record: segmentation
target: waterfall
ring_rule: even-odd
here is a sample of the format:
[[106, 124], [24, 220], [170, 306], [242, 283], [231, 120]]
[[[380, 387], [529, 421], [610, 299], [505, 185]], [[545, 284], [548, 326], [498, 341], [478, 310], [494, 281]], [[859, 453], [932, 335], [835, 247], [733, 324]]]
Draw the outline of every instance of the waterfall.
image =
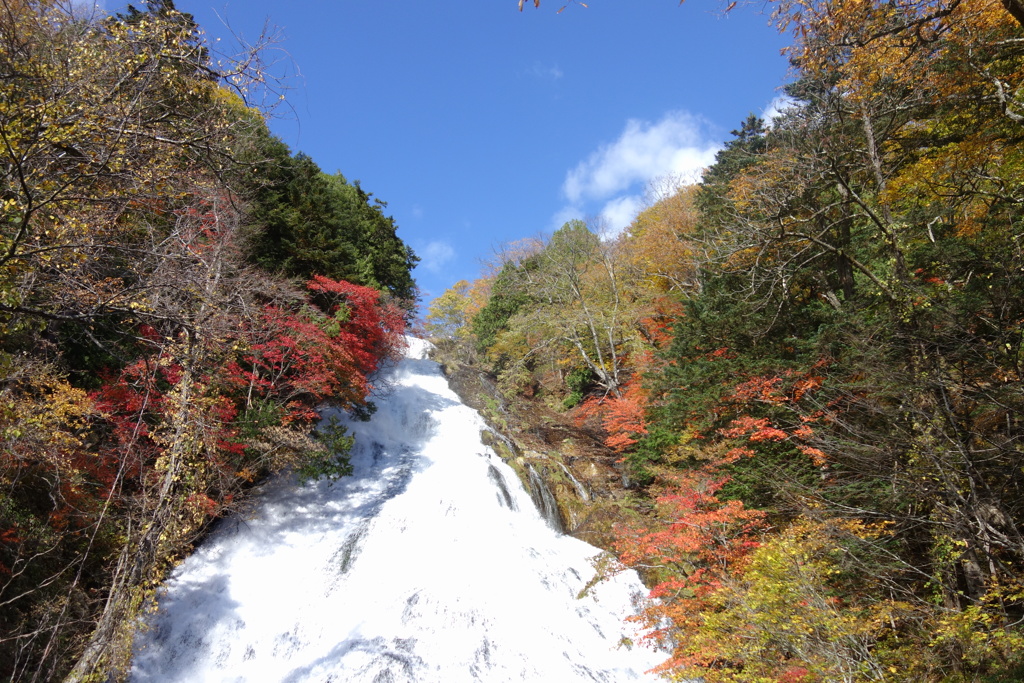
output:
[[453, 683], [476, 681], [622, 681], [655, 678], [643, 672], [660, 662], [664, 655], [633, 643], [638, 637], [626, 621], [646, 591], [631, 571], [593, 583], [596, 548], [549, 528], [510, 467], [480, 442], [483, 419], [457, 399], [435, 363], [425, 359], [426, 343], [411, 338], [407, 357], [388, 373], [388, 389], [371, 421], [349, 425], [357, 437], [353, 453], [354, 474], [333, 484], [318, 482], [299, 487], [285, 477], [268, 484], [248, 517], [224, 520], [205, 543], [173, 572], [136, 638], [131, 678], [135, 683], [187, 681]]
[[528, 464], [527, 468], [530, 492], [531, 497], [538, 511], [551, 528], [559, 533], [565, 533], [564, 525], [554, 496], [549, 488], [532, 464]]
[[582, 483], [574, 476], [569, 468], [564, 463], [559, 463], [566, 474], [574, 486], [580, 499], [585, 502], [589, 502], [591, 499], [590, 495]]

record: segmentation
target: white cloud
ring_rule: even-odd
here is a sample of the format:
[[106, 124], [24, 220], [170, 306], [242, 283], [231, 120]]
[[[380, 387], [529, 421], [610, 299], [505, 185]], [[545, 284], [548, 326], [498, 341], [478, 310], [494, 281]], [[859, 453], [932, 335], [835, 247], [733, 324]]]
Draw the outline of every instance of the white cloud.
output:
[[585, 217], [583, 213], [579, 208], [572, 206], [565, 206], [553, 215], [551, 222], [551, 230], [552, 232], [563, 226], [567, 222], [571, 220], [583, 220]]
[[709, 140], [702, 120], [685, 112], [671, 112], [655, 123], [634, 119], [628, 121], [622, 133], [616, 141], [603, 145], [568, 173], [563, 186], [563, 193], [574, 205], [586, 199], [595, 200], [606, 199], [659, 176], [673, 174], [697, 180], [702, 169], [712, 164], [720, 144]]
[[553, 65], [544, 65], [539, 62], [535, 62], [532, 67], [528, 71], [529, 75], [542, 79], [559, 80], [565, 75], [557, 64]]
[[784, 94], [778, 96], [771, 100], [761, 113], [761, 117], [765, 122], [768, 127], [771, 127], [774, 121], [792, 108], [798, 106], [798, 101]]
[[447, 263], [455, 259], [456, 253], [453, 247], [445, 242], [435, 241], [428, 243], [423, 249], [416, 249], [416, 253], [421, 259], [418, 266], [433, 274], [440, 274]]
[[647, 202], [643, 196], [657, 179], [663, 179], [662, 186], [670, 181], [673, 188], [699, 181], [703, 170], [712, 164], [721, 146], [708, 132], [705, 121], [686, 112], [675, 111], [668, 113], [655, 123], [631, 118], [616, 141], [601, 146], [567, 174], [561, 190], [569, 203], [553, 216], [553, 223], [559, 226], [567, 219], [596, 214], [597, 221], [612, 237], [628, 226]]
[[644, 201], [642, 197], [637, 195], [628, 195], [616, 198], [606, 203], [600, 215], [608, 237], [613, 237], [618, 235], [629, 225], [644, 206]]

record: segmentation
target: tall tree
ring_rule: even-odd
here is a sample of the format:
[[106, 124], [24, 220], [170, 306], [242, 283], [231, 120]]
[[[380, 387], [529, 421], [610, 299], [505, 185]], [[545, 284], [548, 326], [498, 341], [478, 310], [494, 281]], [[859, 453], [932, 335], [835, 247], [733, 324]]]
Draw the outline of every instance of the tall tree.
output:
[[[726, 468], [731, 478], [721, 493], [767, 509], [782, 526], [833, 517], [859, 517], [863, 523], [885, 521], [884, 532], [869, 543], [844, 547], [884, 590], [845, 598], [848, 608], [838, 619], [865, 631], [836, 633], [801, 656], [806, 675], [884, 677], [876, 656], [888, 647], [907, 652], [861, 619], [872, 609], [888, 614], [895, 637], [938, 644], [914, 671], [922, 679], [979, 675], [987, 670], [1014, 677], [1024, 563], [1019, 498], [1020, 428], [1010, 416], [1019, 410], [1021, 306], [1019, 221], [1020, 134], [1015, 95], [1021, 76], [1020, 28], [997, 3], [780, 3], [779, 21], [795, 30], [792, 57], [799, 77], [788, 90], [800, 103], [767, 130], [734, 143], [707, 174], [701, 193], [703, 243], [709, 246], [699, 293], [688, 302], [660, 377], [652, 383], [654, 407], [634, 458], [690, 468], [723, 449], [738, 448], [746, 455]], [[782, 537], [746, 577], [765, 590], [779, 553], [814, 554], [813, 542]], [[757, 681], [757, 666], [733, 668], [741, 650], [726, 647], [711, 651], [707, 676]], [[864, 590], [863, 569], [853, 571], [847, 590]], [[756, 600], [739, 589], [717, 600]], [[718, 601], [707, 623], [722, 625]], [[790, 654], [810, 642], [789, 639]], [[737, 156], [752, 140], [756, 153]], [[862, 673], [840, 673], [848, 665]]]
[[[318, 406], [329, 401], [358, 413], [368, 410], [368, 375], [396, 348], [405, 317], [375, 290], [327, 278], [309, 278], [305, 290], [252, 271], [242, 260], [243, 177], [254, 166], [267, 169], [265, 122], [224, 85], [225, 74], [210, 65], [196, 25], [167, 1], [104, 20], [81, 20], [61, 2], [5, 2], [0, 18], [0, 418], [0, 676], [11, 681], [116, 678], [126, 667], [134, 618], [151, 588], [205, 525], [258, 477], [285, 466], [330, 475], [344, 472], [345, 435], [335, 430], [320, 444], [308, 434]], [[401, 288], [409, 276], [411, 253], [399, 250], [397, 265], [367, 249], [365, 275]], [[360, 238], [385, 242], [393, 224], [380, 225]], [[348, 189], [357, 199], [350, 204], [369, 206], [369, 197]]]
[[396, 298], [412, 301], [415, 294], [411, 271], [419, 260], [414, 253], [396, 234], [397, 227], [392, 218], [385, 215], [386, 204], [363, 190], [358, 183], [351, 184], [340, 174], [326, 175], [311, 158], [304, 154], [290, 155], [287, 148], [280, 140], [265, 134], [253, 153], [258, 158], [248, 193], [252, 195], [251, 228], [247, 251], [252, 262], [269, 271], [299, 278], [308, 278], [317, 275], [346, 280], [387, 291]]

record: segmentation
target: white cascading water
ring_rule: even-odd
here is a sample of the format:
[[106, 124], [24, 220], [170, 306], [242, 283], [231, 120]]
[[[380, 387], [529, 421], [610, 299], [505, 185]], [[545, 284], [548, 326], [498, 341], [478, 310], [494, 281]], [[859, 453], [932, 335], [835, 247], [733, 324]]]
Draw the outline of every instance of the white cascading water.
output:
[[370, 423], [354, 423], [353, 477], [298, 487], [284, 478], [267, 487], [252, 518], [225, 520], [206, 542], [173, 573], [160, 597], [159, 607], [137, 635], [131, 679], [134, 683], [224, 681], [402, 683], [629, 681], [656, 678], [644, 672], [659, 663], [665, 655], [631, 643], [638, 637], [626, 620], [646, 591], [633, 572], [624, 572], [584, 590], [595, 575], [596, 548], [553, 530], [542, 518], [512, 470], [481, 442], [482, 419], [450, 390], [437, 364], [425, 359], [427, 343], [410, 338], [407, 356], [385, 378], [389, 387]]

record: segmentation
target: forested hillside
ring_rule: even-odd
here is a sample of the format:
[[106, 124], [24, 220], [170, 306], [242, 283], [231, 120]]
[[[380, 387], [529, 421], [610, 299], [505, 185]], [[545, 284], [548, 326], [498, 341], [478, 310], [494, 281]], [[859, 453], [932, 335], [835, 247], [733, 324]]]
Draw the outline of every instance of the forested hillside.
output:
[[415, 296], [410, 271], [418, 259], [399, 237], [382, 203], [340, 175], [325, 175], [309, 156], [295, 155], [268, 131], [261, 112], [247, 103], [258, 99], [269, 78], [261, 69], [259, 45], [233, 60], [213, 59], [196, 23], [165, 0], [101, 20], [75, 17], [66, 2], [5, 1], [0, 15], [0, 560], [0, 680], [103, 680], [124, 670], [134, 617], [170, 564], [190, 547], [210, 519], [236, 508], [253, 482], [287, 466], [309, 476], [345, 474], [348, 438], [340, 427], [312, 433], [319, 406], [330, 404], [361, 414], [372, 410], [368, 376], [397, 350]]
[[1024, 677], [1024, 390], [1021, 373], [1024, 312], [1024, 99], [1024, 29], [998, 0], [779, 2], [773, 4], [776, 25], [792, 34], [792, 106], [770, 123], [753, 116], [742, 122], [697, 186], [668, 185], [621, 236], [602, 235], [599, 226], [572, 220], [549, 237], [510, 245], [483, 278], [453, 286], [432, 305], [427, 327], [444, 343], [485, 367], [508, 395], [531, 397], [603, 426], [609, 446], [619, 451], [643, 521], [616, 528], [618, 558], [643, 572], [657, 599], [642, 618], [672, 653], [662, 670], [680, 681], [1016, 681]]

